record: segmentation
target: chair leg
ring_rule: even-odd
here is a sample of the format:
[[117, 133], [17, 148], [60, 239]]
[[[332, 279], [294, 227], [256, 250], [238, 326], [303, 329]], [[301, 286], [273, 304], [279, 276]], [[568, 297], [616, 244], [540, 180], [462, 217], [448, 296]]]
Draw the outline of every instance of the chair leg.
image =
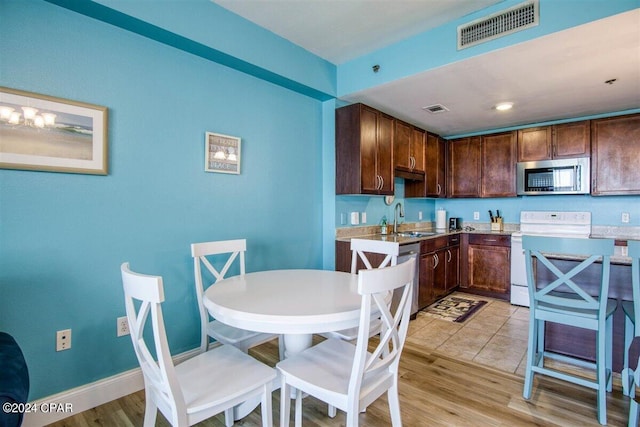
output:
[[628, 423], [628, 427], [637, 427], [638, 425], [638, 418], [639, 406], [637, 401], [633, 399], [631, 399], [630, 403], [629, 416]]
[[531, 396], [532, 392], [533, 380], [534, 373], [532, 368], [537, 354], [537, 347], [538, 339], [537, 335], [538, 331], [538, 326], [537, 321], [531, 316], [529, 323], [529, 335], [528, 339], [527, 362], [525, 374], [525, 379], [523, 391], [523, 397], [528, 400]]
[[263, 427], [273, 427], [272, 410], [271, 387], [270, 383], [263, 386], [263, 390], [261, 402], [262, 424]]
[[623, 394], [628, 397], [630, 392], [629, 386], [630, 378], [633, 372], [629, 367], [629, 352], [632, 341], [634, 337], [634, 325], [630, 318], [625, 315], [624, 349], [623, 358], [623, 368], [621, 372], [621, 378], [623, 390]]
[[302, 427], [302, 390], [298, 389], [296, 390], [295, 407], [295, 427]]
[[281, 386], [280, 409], [280, 427], [289, 427], [290, 413], [290, 409], [291, 395], [290, 397], [291, 390], [289, 385], [285, 381], [284, 376], [282, 376]]
[[606, 408], [606, 387], [607, 383], [606, 366], [607, 363], [606, 358], [606, 327], [601, 327], [597, 332], [596, 344], [597, 348], [596, 360], [597, 380], [598, 385], [597, 392], [597, 404], [598, 420], [601, 425], [606, 425], [607, 421]]
[[393, 427], [402, 427], [400, 405], [398, 393], [397, 381], [396, 384], [389, 389], [387, 393], [388, 401], [390, 410], [390, 414]]
[[334, 418], [337, 414], [337, 410], [335, 406], [331, 405], [328, 405], [328, 415], [330, 418]]
[[611, 315], [606, 321], [605, 353], [606, 369], [605, 375], [607, 376], [606, 389], [607, 392], [612, 392], [613, 376], [613, 366], [612, 362], [613, 354], [613, 315]]
[[234, 423], [234, 410], [232, 406], [231, 408], [229, 408], [224, 411], [225, 417], [225, 426], [228, 427], [232, 427]]
[[145, 394], [145, 400], [146, 398], [145, 407], [145, 411], [143, 425], [145, 427], [154, 427], [155, 425], [157, 413], [157, 406], [148, 396], [148, 394]]

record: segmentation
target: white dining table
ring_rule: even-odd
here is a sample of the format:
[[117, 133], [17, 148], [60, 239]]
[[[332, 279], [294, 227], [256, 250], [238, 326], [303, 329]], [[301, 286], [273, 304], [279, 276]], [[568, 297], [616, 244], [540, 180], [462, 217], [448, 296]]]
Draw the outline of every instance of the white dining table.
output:
[[204, 295], [204, 305], [210, 314], [219, 321], [235, 327], [259, 332], [280, 334], [284, 336], [285, 358], [311, 346], [313, 334], [345, 329], [358, 326], [360, 313], [361, 297], [357, 291], [358, 275], [337, 271], [301, 269], [254, 272], [223, 279], [207, 289]]

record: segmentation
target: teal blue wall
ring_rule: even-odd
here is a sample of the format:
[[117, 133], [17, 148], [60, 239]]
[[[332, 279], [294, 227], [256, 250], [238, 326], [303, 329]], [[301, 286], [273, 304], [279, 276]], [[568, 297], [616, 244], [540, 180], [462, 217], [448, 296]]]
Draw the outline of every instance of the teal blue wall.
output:
[[[164, 276], [166, 300], [164, 310], [172, 353], [177, 353], [197, 347], [199, 332], [190, 249], [191, 242], [245, 237], [248, 241], [247, 270], [323, 267], [322, 215], [323, 211], [322, 131], [322, 102], [45, 2], [1, 0], [0, 5], [0, 85], [109, 107], [109, 176], [97, 176], [0, 169], [0, 330], [13, 334], [25, 352], [31, 375], [31, 399], [39, 398], [137, 367], [129, 336], [116, 339], [116, 318], [125, 315], [119, 268], [122, 261], [130, 261], [133, 269]], [[242, 137], [242, 174], [232, 175], [204, 172], [204, 135], [207, 130]], [[72, 350], [55, 353], [55, 330], [72, 328]]]

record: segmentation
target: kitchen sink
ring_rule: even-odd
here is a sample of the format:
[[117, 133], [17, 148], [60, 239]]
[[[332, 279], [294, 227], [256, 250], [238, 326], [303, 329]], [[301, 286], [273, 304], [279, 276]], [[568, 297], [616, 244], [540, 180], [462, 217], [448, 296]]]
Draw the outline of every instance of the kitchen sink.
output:
[[397, 236], [402, 237], [413, 237], [415, 238], [424, 237], [436, 235], [436, 233], [434, 232], [417, 232], [413, 231], [415, 232], [400, 232], [396, 233]]

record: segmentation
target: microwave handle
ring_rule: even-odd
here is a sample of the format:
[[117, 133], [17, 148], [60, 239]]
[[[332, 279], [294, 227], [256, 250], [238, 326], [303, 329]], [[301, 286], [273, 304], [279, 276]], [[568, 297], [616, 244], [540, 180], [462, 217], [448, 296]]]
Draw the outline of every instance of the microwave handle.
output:
[[574, 191], [578, 191], [581, 187], [581, 185], [580, 178], [581, 180], [580, 171], [580, 166], [578, 165], [574, 165], [574, 175], [576, 179], [574, 181]]

